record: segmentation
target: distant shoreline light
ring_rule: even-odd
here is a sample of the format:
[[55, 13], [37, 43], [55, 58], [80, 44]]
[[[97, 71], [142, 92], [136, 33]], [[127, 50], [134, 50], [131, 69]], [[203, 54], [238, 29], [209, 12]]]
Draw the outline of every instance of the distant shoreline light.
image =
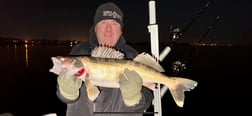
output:
[[230, 43], [192, 43], [192, 45], [197, 46], [232, 46], [232, 44]]
[[[0, 46], [2, 45], [13, 46], [11, 45], [18, 46], [29, 45], [33, 46], [38, 45], [66, 45], [71, 47], [81, 42], [81, 40], [35, 40], [19, 39], [3, 39], [1, 40], [0, 38]], [[194, 46], [234, 46], [230, 43], [215, 43], [209, 42], [211, 43], [206, 42], [202, 43], [194, 42], [196, 43], [186, 43], [186, 44]], [[176, 43], [179, 44], [184, 44], [182, 43]]]
[[5, 39], [7, 40], [2, 40], [0, 41], [0, 45], [9, 45], [9, 46], [13, 45], [17, 46], [28, 45], [33, 45], [31, 46], [36, 45], [68, 45], [72, 47], [74, 45], [79, 43], [81, 41], [79, 40], [30, 40], [14, 39]]

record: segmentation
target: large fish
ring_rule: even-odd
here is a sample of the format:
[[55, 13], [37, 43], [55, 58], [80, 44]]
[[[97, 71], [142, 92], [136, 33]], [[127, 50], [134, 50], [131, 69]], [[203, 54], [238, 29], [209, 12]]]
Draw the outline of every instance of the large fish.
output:
[[155, 83], [166, 85], [169, 89], [172, 96], [176, 103], [179, 107], [183, 107], [185, 95], [184, 94], [185, 91], [189, 91], [193, 89], [197, 86], [197, 82], [193, 80], [185, 78], [179, 77], [171, 77], [163, 74], [164, 70], [153, 57], [146, 53], [142, 53], [132, 60], [120, 58], [104, 58], [89, 56], [57, 56], [51, 58], [53, 62], [53, 66], [49, 71], [58, 75], [63, 68], [67, 68], [66, 76], [76, 75], [84, 81], [86, 86], [87, 86], [87, 90], [88, 96], [90, 100], [94, 100], [98, 95], [99, 90], [98, 90], [97, 86], [113, 88], [119, 88], [119, 84], [118, 82], [119, 76], [123, 71], [126, 67], [130, 70], [135, 70], [141, 77], [143, 81], [143, 86], [144, 86], [152, 90], [156, 89], [155, 88]]

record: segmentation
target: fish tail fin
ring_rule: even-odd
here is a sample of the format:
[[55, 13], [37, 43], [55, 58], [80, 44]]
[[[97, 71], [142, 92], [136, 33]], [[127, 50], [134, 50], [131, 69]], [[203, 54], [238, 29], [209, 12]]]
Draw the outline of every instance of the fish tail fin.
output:
[[171, 84], [169, 84], [169, 89], [173, 98], [174, 99], [176, 104], [180, 107], [183, 107], [184, 103], [184, 99], [185, 97], [184, 93], [185, 91], [189, 91], [193, 89], [197, 86], [197, 82], [196, 81], [184, 78], [176, 77], [172, 77], [172, 81], [173, 80]]

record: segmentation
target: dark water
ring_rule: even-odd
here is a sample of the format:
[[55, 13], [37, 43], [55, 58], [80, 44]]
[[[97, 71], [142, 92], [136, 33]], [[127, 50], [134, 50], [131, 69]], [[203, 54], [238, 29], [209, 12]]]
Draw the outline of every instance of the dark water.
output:
[[[180, 115], [184, 114], [189, 115], [205, 115], [210, 114], [217, 115], [220, 113], [237, 113], [242, 114], [249, 113], [249, 106], [252, 104], [251, 85], [252, 76], [250, 74], [252, 68], [251, 53], [252, 47], [244, 46], [243, 47], [239, 46], [225, 47], [199, 47], [186, 62], [187, 69], [177, 75], [192, 79], [198, 81], [198, 85], [194, 90], [185, 93], [185, 100], [184, 107], [182, 108], [177, 107], [168, 91], [162, 99], [162, 106], [163, 116], [170, 115]], [[66, 55], [72, 47], [68, 46], [15, 46], [8, 47], [4, 46], [0, 46], [1, 57], [0, 64], [1, 69], [0, 84], [0, 113], [10, 112], [17, 116], [25, 115], [34, 116], [40, 116], [49, 113], [56, 113], [60, 116], [65, 114], [65, 105], [56, 96], [56, 76], [48, 71], [52, 66], [50, 58], [51, 56]], [[172, 51], [161, 64], [166, 70], [168, 75], [175, 75], [175, 74], [171, 72], [171, 63], [176, 60], [184, 61], [190, 54], [193, 46], [185, 46], [180, 45], [173, 48]], [[149, 45], [132, 45], [140, 51], [149, 51]], [[164, 46], [161, 46], [161, 51]], [[151, 106], [150, 111], [153, 110]]]

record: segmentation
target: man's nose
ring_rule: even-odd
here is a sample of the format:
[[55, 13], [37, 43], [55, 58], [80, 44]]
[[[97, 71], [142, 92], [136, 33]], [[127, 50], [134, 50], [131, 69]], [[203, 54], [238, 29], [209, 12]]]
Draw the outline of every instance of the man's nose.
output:
[[110, 23], [107, 23], [106, 26], [106, 31], [111, 31], [112, 29], [112, 27]]

